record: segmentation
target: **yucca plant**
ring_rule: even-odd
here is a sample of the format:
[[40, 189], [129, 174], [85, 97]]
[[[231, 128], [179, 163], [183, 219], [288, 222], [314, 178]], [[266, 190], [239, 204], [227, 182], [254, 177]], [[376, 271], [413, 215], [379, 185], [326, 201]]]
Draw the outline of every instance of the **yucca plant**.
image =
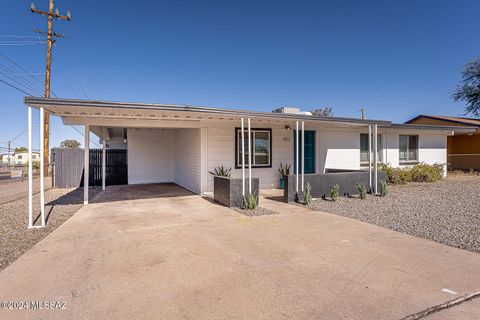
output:
[[278, 171], [282, 177], [288, 175], [289, 175], [289, 170], [290, 172], [291, 165], [287, 164], [283, 165], [284, 164], [280, 163], [280, 167], [279, 167]]
[[361, 200], [366, 199], [367, 189], [367, 187], [365, 185], [358, 183], [357, 182], [356, 187], [357, 191]]
[[209, 171], [209, 173], [215, 176], [224, 177], [230, 177], [231, 172], [232, 168], [226, 168], [222, 165], [223, 166], [216, 167], [212, 170], [214, 171]]
[[312, 202], [312, 187], [310, 183], [307, 183], [305, 187], [304, 201], [305, 205], [310, 205]]
[[243, 198], [242, 209], [249, 210], [254, 210], [257, 206], [258, 205], [257, 200], [255, 195], [251, 193], [249, 193]]
[[335, 184], [331, 190], [330, 193], [330, 197], [332, 201], [336, 201], [338, 199], [340, 191], [340, 186], [337, 184]]

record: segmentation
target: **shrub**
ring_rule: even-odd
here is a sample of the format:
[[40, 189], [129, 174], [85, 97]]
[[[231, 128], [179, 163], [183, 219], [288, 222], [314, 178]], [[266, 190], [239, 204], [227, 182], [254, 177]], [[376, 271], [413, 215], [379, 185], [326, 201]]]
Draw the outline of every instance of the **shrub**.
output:
[[245, 196], [243, 200], [242, 209], [250, 210], [254, 210], [257, 206], [257, 200], [255, 195], [251, 193], [249, 193], [249, 194]]
[[367, 189], [367, 187], [365, 185], [358, 183], [357, 182], [356, 187], [357, 191], [361, 200], [366, 199]]
[[305, 205], [307, 205], [311, 204], [312, 200], [312, 192], [311, 194], [312, 188], [310, 183], [307, 183], [305, 187], [304, 201]]
[[387, 177], [387, 181], [386, 182], [394, 184], [404, 184], [408, 182], [433, 182], [437, 181], [441, 179], [443, 174], [443, 164], [437, 164], [429, 165], [427, 164], [422, 163], [406, 168], [394, 168], [388, 165], [382, 165], [381, 170], [385, 172]]
[[383, 179], [380, 183], [380, 195], [381, 197], [385, 197], [388, 193], [388, 186], [386, 181], [384, 180]]
[[330, 197], [332, 201], [336, 201], [337, 200], [339, 196], [339, 192], [340, 188], [338, 184], [335, 184], [331, 190], [330, 193]]
[[230, 177], [231, 172], [232, 168], [225, 168], [222, 164], [222, 166], [217, 167], [212, 170], [214, 171], [209, 171], [209, 173], [215, 176], [224, 177]]
[[292, 165], [287, 164], [283, 165], [284, 164], [280, 163], [280, 167], [279, 167], [278, 171], [282, 177], [288, 175], [289, 175], [290, 170], [291, 166]]

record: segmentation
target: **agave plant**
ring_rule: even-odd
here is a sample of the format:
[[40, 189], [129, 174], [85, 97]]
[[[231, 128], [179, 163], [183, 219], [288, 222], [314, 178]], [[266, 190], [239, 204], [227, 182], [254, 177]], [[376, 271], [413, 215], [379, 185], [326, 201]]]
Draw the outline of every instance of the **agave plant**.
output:
[[278, 171], [282, 177], [288, 175], [289, 175], [290, 170], [291, 166], [292, 165], [287, 164], [283, 165], [284, 164], [280, 163], [280, 167], [279, 167]]
[[255, 195], [251, 193], [249, 193], [244, 197], [242, 205], [242, 209], [249, 210], [254, 210], [257, 206], [258, 205], [257, 200]]
[[209, 173], [215, 176], [224, 177], [230, 177], [231, 172], [232, 168], [227, 168], [222, 165], [223, 166], [216, 167], [212, 170], [214, 171], [209, 171]]

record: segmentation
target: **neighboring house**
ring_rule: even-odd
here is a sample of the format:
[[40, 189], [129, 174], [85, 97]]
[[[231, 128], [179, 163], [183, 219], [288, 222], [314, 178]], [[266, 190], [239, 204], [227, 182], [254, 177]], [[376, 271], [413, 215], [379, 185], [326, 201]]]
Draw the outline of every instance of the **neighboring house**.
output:
[[454, 129], [455, 133], [454, 135], [448, 137], [447, 151], [448, 159], [448, 163], [451, 169], [468, 170], [473, 169], [480, 170], [480, 119], [444, 116], [420, 115], [416, 117], [406, 122], [406, 123], [410, 124], [433, 125], [463, 127], [475, 127], [476, 131], [467, 133]]
[[[232, 177], [242, 177], [241, 160], [241, 118], [247, 128], [247, 118], [251, 121], [252, 176], [260, 179], [260, 188], [278, 187], [280, 178], [277, 170], [281, 163], [292, 164], [291, 174], [295, 169], [296, 125], [304, 123], [305, 129], [304, 173], [320, 173], [339, 170], [362, 170], [368, 162], [369, 128], [378, 127], [378, 160], [396, 167], [423, 162], [430, 164], [447, 162], [447, 136], [452, 134], [453, 126], [430, 126], [406, 124], [395, 124], [388, 121], [333, 117], [320, 117], [302, 113], [297, 109], [289, 110], [281, 109], [276, 112], [261, 112], [180, 105], [132, 103], [27, 97], [24, 103], [33, 108], [43, 107], [53, 115], [61, 117], [64, 125], [84, 125], [86, 130], [86, 145], [88, 150], [89, 132], [93, 132], [108, 144], [120, 144], [127, 148], [128, 166], [128, 184], [173, 182], [199, 194], [213, 191], [213, 178], [208, 172], [221, 165], [232, 168]], [[247, 138], [244, 146], [248, 153]]]
[[[28, 152], [17, 152], [19, 153], [9, 154], [11, 155], [5, 154], [1, 155], [1, 163], [4, 164], [19, 165], [23, 165], [28, 163]], [[40, 154], [36, 152], [32, 152], [32, 157], [33, 161], [39, 161], [40, 159]]]
[[[28, 152], [21, 152], [17, 153], [14, 153], [13, 160], [13, 164], [19, 165], [23, 165], [28, 164]], [[32, 152], [32, 156], [33, 162], [36, 162], [40, 160], [40, 154], [37, 152]]]

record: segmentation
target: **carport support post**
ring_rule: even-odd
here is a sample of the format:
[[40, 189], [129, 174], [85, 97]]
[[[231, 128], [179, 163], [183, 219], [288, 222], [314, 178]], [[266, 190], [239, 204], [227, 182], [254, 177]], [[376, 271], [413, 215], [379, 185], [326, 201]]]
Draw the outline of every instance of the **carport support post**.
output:
[[85, 125], [85, 133], [84, 154], [84, 205], [88, 204], [89, 180], [89, 138], [90, 134], [89, 125]]
[[378, 151], [377, 153], [378, 147], [378, 127], [376, 123], [374, 126], [373, 134], [374, 148], [373, 152], [374, 156], [374, 189], [375, 193], [373, 194], [377, 194], [378, 178]]
[[241, 121], [241, 155], [242, 175], [242, 196], [245, 197], [245, 157], [244, 132], [244, 119], [242, 116]]
[[301, 151], [301, 191], [304, 192], [304, 121], [302, 121], [301, 127], [302, 131], [301, 140], [302, 140]]
[[106, 186], [106, 143], [104, 138], [102, 141], [102, 190], [105, 190]]
[[40, 196], [41, 218], [41, 226], [45, 227], [45, 202], [44, 181], [44, 151], [45, 153], [44, 146], [44, 122], [45, 112], [43, 107], [40, 107]]
[[296, 122], [296, 127], [295, 136], [296, 140], [295, 157], [295, 163], [296, 185], [296, 191], [298, 194], [299, 186], [299, 124], [297, 120]]
[[373, 194], [372, 172], [372, 145], [371, 147], [372, 141], [372, 128], [370, 124], [368, 127], [368, 157], [369, 177], [369, 188], [371, 193]]
[[251, 195], [251, 172], [252, 174], [251, 167], [251, 163], [252, 159], [251, 156], [252, 152], [251, 143], [251, 121], [249, 117], [248, 120], [248, 150], [249, 148], [248, 156], [249, 182], [249, 195]]
[[29, 106], [28, 109], [28, 202], [28, 228], [33, 228], [33, 175], [32, 152], [32, 107]]

